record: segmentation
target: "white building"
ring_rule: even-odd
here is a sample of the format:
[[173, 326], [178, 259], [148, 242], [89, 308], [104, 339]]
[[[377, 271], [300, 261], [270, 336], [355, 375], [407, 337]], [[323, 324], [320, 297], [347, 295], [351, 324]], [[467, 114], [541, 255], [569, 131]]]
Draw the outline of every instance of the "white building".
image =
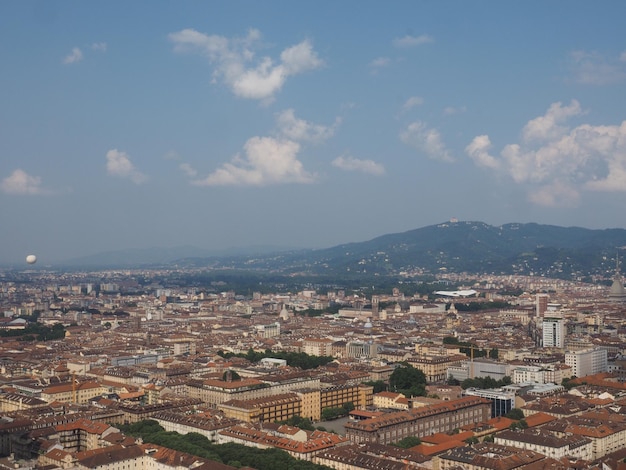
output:
[[566, 365], [570, 366], [572, 370], [572, 375], [576, 377], [582, 377], [599, 373], [606, 372], [608, 368], [607, 352], [605, 349], [597, 348], [592, 348], [583, 350], [567, 352], [565, 355], [565, 361]]
[[543, 347], [563, 348], [565, 343], [566, 330], [565, 321], [560, 314], [546, 314], [543, 319], [542, 328]]
[[517, 366], [513, 369], [512, 374], [512, 382], [516, 384], [521, 383], [539, 383], [541, 384], [546, 383], [545, 376], [545, 368], [537, 366], [523, 365], [525, 366]]
[[271, 338], [276, 337], [280, 335], [280, 323], [276, 322], [268, 325], [255, 325], [254, 328], [257, 336], [264, 338]]
[[559, 437], [540, 429], [528, 429], [520, 432], [508, 430], [498, 433], [495, 437], [495, 443], [503, 445], [515, 447], [540, 453], [553, 459], [561, 459], [566, 457], [570, 457], [588, 461], [593, 459], [593, 443], [590, 439], [580, 436], [571, 435]]

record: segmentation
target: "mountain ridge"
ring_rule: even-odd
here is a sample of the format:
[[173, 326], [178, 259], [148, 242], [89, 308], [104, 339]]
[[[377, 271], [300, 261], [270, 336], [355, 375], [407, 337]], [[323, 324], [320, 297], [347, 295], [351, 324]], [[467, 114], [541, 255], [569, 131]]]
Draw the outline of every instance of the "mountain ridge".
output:
[[[616, 255], [619, 249], [626, 247], [626, 229], [613, 228], [603, 229], [592, 229], [530, 223], [510, 223], [498, 226], [492, 226], [480, 221], [448, 221], [403, 232], [386, 234], [361, 242], [352, 242], [321, 249], [255, 250], [233, 254], [209, 254], [205, 251], [193, 253], [188, 251], [177, 257], [172, 250], [169, 259], [149, 260], [137, 264], [146, 266], [152, 264], [194, 268], [247, 270], [277, 272], [293, 275], [330, 276], [357, 276], [362, 275], [389, 276], [451, 272], [466, 272], [504, 274], [528, 274], [557, 277], [586, 276], [592, 274], [606, 275], [614, 271]], [[108, 254], [109, 261], [117, 258]], [[126, 255], [127, 262], [134, 258]]]

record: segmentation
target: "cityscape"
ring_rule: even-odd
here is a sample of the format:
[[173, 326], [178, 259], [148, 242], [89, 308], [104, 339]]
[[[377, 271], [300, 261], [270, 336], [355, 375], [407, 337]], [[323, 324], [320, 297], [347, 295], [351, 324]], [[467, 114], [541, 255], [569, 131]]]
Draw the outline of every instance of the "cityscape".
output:
[[165, 0], [4, 0], [0, 6], [0, 470], [626, 470], [626, 29], [624, 0], [429, 1], [419, 0], [221, 0], [176, 2]]
[[[388, 292], [373, 291], [370, 296], [337, 286], [314, 286], [299, 291], [271, 290], [272, 285], [251, 293], [223, 289], [228, 283], [214, 280], [204, 286], [181, 285], [181, 271], [161, 270], [56, 271], [36, 268], [37, 259], [29, 255], [25, 270], [0, 272], [1, 344], [0, 439], [3, 467], [19, 469], [46, 468], [204, 468], [208, 469], [265, 468], [259, 457], [238, 450], [238, 457], [216, 450], [228, 445], [285, 452], [293, 462], [289, 468], [387, 469], [502, 468], [618, 468], [626, 456], [626, 319], [626, 293], [618, 261], [611, 285], [532, 276], [457, 274], [443, 274], [427, 282], [402, 282]], [[171, 437], [159, 442], [158, 432], [192, 438], [196, 447], [180, 447]], [[203, 445], [213, 453], [210, 458], [196, 450]]]

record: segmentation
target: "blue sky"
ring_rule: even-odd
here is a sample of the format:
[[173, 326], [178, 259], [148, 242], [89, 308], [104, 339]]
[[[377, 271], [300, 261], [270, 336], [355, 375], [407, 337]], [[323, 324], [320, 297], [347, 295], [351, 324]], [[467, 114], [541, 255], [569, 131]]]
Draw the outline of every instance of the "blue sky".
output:
[[498, 225], [510, 222], [533, 222], [594, 228], [626, 227], [626, 1], [537, 1], [515, 2], [487, 1], [221, 1], [114, 1], [90, 2], [42, 0], [0, 2], [0, 215], [1, 226], [0, 263], [16, 263], [35, 252], [43, 264], [108, 250], [189, 245], [212, 250], [259, 245], [294, 247], [326, 247], [443, 222], [453, 217]]

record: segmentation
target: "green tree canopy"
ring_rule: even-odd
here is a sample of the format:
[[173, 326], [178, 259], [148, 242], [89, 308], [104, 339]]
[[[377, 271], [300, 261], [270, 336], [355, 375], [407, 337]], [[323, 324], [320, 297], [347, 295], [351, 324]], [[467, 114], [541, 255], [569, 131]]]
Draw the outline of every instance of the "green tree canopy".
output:
[[513, 408], [504, 416], [507, 418], [515, 420], [520, 420], [524, 419], [524, 415], [523, 411], [519, 408]]
[[407, 396], [424, 396], [425, 394], [426, 376], [422, 371], [405, 362], [394, 370], [390, 377], [389, 382], [391, 391], [402, 393]]
[[406, 449], [413, 447], [417, 445], [421, 444], [421, 440], [418, 437], [414, 436], [409, 436], [405, 438], [404, 438], [397, 442], [392, 444], [394, 446]]

